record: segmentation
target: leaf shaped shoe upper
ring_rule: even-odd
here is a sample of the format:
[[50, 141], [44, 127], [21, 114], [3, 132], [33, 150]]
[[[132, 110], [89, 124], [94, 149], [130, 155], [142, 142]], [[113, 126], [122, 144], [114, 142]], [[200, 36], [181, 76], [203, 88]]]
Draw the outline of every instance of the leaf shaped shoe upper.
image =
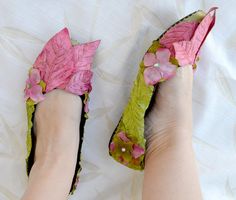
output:
[[[72, 45], [69, 34], [68, 29], [64, 28], [47, 42], [42, 51], [37, 58], [33, 66], [33, 73], [39, 73], [41, 82], [42, 80], [45, 84], [45, 89], [42, 88], [42, 92], [46, 93], [56, 88], [63, 89], [74, 94], [81, 95], [91, 91], [91, 86], [90, 81], [92, 77], [91, 66], [95, 52], [100, 42], [101, 41], [96, 41], [88, 43], [82, 44]], [[26, 87], [26, 94], [28, 89], [31, 87]], [[30, 78], [32, 75], [30, 71]], [[37, 102], [41, 100], [38, 98]]]
[[195, 69], [196, 63], [200, 49], [208, 34], [211, 30], [215, 23], [215, 16], [216, 8], [212, 8], [207, 14], [200, 10], [193, 13], [180, 20], [172, 26], [156, 40], [152, 44], [145, 54], [140, 64], [138, 75], [134, 83], [128, 103], [125, 108], [120, 120], [110, 140], [109, 147], [109, 153], [115, 160], [132, 169], [140, 170], [144, 169], [144, 162], [146, 147], [146, 141], [144, 137], [144, 118], [151, 106], [152, 99], [159, 83], [167, 80], [175, 76], [176, 68], [182, 66], [191, 64]]

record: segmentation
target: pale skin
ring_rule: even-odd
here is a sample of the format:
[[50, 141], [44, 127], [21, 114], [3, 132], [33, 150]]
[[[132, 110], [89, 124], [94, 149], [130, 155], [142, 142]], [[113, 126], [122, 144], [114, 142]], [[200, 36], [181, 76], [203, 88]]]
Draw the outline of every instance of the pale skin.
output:
[[[143, 200], [190, 200], [202, 200], [195, 159], [192, 146], [192, 66], [186, 66], [178, 69], [175, 77], [161, 84], [159, 90], [156, 96], [158, 103], [154, 103], [153, 109], [145, 119], [146, 127], [145, 133], [148, 143], [148, 151], [146, 157], [146, 162], [144, 175], [143, 194]], [[37, 140], [35, 156], [35, 161], [29, 177], [29, 184], [21, 200], [43, 200], [47, 199], [54, 200], [67, 200], [75, 169], [79, 139], [79, 125], [82, 105], [81, 98], [60, 90], [55, 90], [47, 94], [46, 99], [37, 106], [35, 121]]]
[[30, 173], [28, 186], [21, 200], [67, 200], [75, 169], [79, 140], [79, 128], [82, 104], [80, 97], [74, 95], [60, 90], [54, 90], [46, 95], [46, 99], [37, 105], [37, 108], [35, 116], [35, 122], [37, 139], [35, 157], [35, 162]]
[[148, 143], [148, 151], [146, 155], [146, 161], [144, 174], [143, 193], [143, 200], [201, 200], [202, 198], [198, 177], [197, 168], [192, 145], [192, 91], [193, 73], [192, 66], [183, 66], [185, 67], [178, 68], [176, 76], [160, 85], [158, 92], [155, 97], [157, 101], [154, 104], [153, 108], [146, 119], [146, 136]]

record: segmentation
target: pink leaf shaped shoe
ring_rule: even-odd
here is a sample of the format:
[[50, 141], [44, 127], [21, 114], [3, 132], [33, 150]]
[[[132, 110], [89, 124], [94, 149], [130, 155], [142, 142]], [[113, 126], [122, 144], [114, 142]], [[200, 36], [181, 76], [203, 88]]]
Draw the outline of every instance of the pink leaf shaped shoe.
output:
[[83, 131], [86, 119], [87, 119], [89, 95], [92, 89], [91, 82], [92, 74], [91, 68], [96, 49], [98, 48], [100, 42], [99, 40], [92, 42], [81, 44], [72, 45], [68, 30], [66, 27], [50, 39], [46, 44], [34, 63], [32, 68], [29, 71], [29, 76], [26, 81], [25, 94], [28, 121], [27, 142], [27, 155], [26, 159], [27, 169], [27, 173], [29, 174], [34, 162], [35, 138], [33, 126], [33, 121], [35, 109], [38, 103], [45, 99], [45, 94], [55, 89], [61, 89], [74, 94], [80, 96], [83, 102], [83, 108], [80, 126], [80, 141], [76, 169], [71, 189], [71, 194], [75, 190], [78, 183], [79, 173], [81, 170], [80, 161], [80, 157], [83, 135]]
[[144, 169], [145, 164], [144, 161], [146, 149], [146, 141], [144, 137], [144, 132], [145, 128], [144, 119], [152, 107], [153, 98], [159, 83], [171, 79], [175, 74], [177, 67], [188, 65], [192, 65], [195, 68], [200, 49], [205, 40], [215, 23], [215, 16], [216, 8], [212, 8], [207, 14], [200, 10], [190, 14], [173, 25], [156, 40], [154, 40], [152, 44], [145, 54], [140, 64], [139, 71], [133, 87], [131, 93], [129, 101], [125, 108], [118, 124], [112, 135], [109, 145], [109, 153], [115, 160], [128, 167], [133, 169], [140, 170]]

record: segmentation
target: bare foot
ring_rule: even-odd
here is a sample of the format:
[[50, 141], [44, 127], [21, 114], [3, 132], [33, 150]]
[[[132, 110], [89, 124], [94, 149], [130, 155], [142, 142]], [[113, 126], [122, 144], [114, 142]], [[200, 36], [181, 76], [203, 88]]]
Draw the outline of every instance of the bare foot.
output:
[[81, 115], [81, 111], [82, 105], [81, 98], [75, 95], [66, 92], [61, 90], [55, 90], [45, 95], [46, 99], [37, 105], [35, 116], [35, 130], [37, 137], [36, 154], [36, 158], [42, 156], [44, 157], [53, 153], [53, 156], [60, 155], [63, 153], [73, 153], [67, 156], [73, 155], [73, 158], [78, 149], [79, 139], [79, 128]]
[[[36, 109], [34, 126], [37, 139], [35, 157], [35, 162], [31, 170], [29, 180], [29, 185], [22, 200], [34, 199], [35, 200], [47, 199], [54, 200], [66, 200], [70, 189], [75, 170], [79, 141], [79, 129], [82, 105], [81, 98], [77, 96], [61, 90], [54, 90], [46, 95], [46, 99], [38, 104]], [[31, 195], [38, 193], [37, 197]]]
[[152, 109], [148, 115], [145, 119], [145, 136], [147, 140], [148, 146], [148, 152], [153, 151], [160, 151], [172, 145], [177, 144], [175, 143], [181, 141], [191, 142], [192, 132], [192, 89], [193, 73], [192, 66], [185, 66], [177, 69], [176, 76], [169, 80], [160, 84], [160, 87], [158, 88], [158, 92], [155, 97], [155, 102]]
[[160, 85], [158, 92], [155, 96], [156, 100], [151, 111], [145, 119], [147, 129], [145, 133], [146, 135], [148, 148], [145, 160], [145, 166], [143, 190], [143, 199], [154, 200], [157, 196], [161, 199], [192, 200], [200, 200], [202, 197], [195, 158], [192, 143], [192, 85], [193, 73], [192, 66], [185, 66], [177, 69], [177, 73], [175, 77], [161, 84]]

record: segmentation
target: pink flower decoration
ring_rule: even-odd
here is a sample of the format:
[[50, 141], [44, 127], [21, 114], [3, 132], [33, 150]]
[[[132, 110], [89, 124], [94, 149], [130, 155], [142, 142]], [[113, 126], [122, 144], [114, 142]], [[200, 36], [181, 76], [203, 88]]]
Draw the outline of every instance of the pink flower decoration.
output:
[[25, 100], [29, 99], [28, 98], [32, 99], [35, 103], [37, 103], [45, 99], [44, 95], [42, 93], [42, 88], [39, 84], [40, 82], [40, 74], [38, 70], [33, 68], [33, 70], [32, 68], [29, 74], [29, 77], [26, 81], [25, 96]]
[[119, 131], [118, 136], [122, 141], [126, 142], [130, 142], [130, 140], [126, 135], [124, 132], [120, 132]]
[[149, 85], [154, 85], [160, 81], [162, 79], [167, 80], [165, 79], [169, 79], [175, 75], [176, 70], [176, 66], [170, 63], [169, 61], [171, 53], [170, 53], [169, 49], [165, 48], [159, 48], [156, 53], [157, 54], [151, 53], [146, 53], [144, 57], [144, 64], [147, 68], [144, 71], [144, 79], [146, 84]]
[[113, 152], [115, 149], [115, 143], [113, 142], [111, 142], [109, 147], [111, 152]]
[[132, 155], [134, 159], [135, 158], [136, 159], [143, 155], [145, 151], [144, 150], [143, 148], [136, 144], [134, 144], [133, 147]]

